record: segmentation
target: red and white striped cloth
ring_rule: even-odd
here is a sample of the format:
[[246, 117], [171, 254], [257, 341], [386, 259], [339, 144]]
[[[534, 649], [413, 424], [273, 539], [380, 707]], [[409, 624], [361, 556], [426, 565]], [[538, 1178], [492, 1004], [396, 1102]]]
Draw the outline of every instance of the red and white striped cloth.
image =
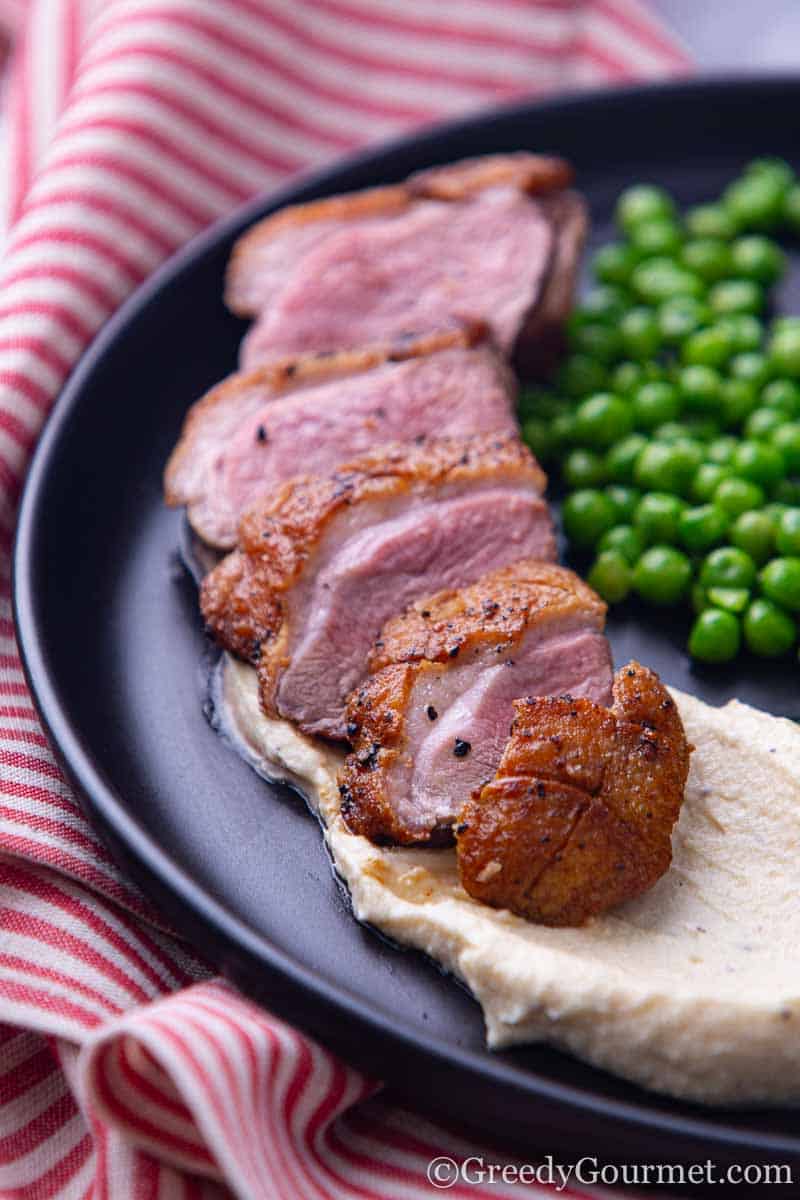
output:
[[[118, 872], [59, 776], [25, 687], [14, 638], [9, 599], [9, 554], [20, 487], [39, 430], [67, 373], [108, 315], [171, 251], [221, 213], [295, 172], [411, 126], [524, 94], [683, 71], [686, 56], [635, 0], [117, 0], [0, 0], [0, 32], [9, 57], [2, 104], [3, 257], [0, 261], [0, 1127], [0, 1197], [176, 1198], [236, 1196], [250, 1200], [428, 1196], [425, 1166], [437, 1153], [461, 1157], [477, 1148], [375, 1095], [378, 1086], [236, 993], [165, 929], [147, 902]], [[458, 1185], [451, 1196], [544, 1194], [544, 1188]]]

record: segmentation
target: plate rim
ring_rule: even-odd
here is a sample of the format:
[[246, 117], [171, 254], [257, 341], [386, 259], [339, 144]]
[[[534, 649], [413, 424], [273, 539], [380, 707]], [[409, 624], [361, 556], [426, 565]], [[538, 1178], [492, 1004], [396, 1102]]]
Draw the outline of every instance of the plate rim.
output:
[[[179, 908], [187, 924], [202, 928], [235, 953], [243, 953], [290, 988], [313, 998], [333, 1019], [360, 1023], [395, 1051], [413, 1052], [448, 1068], [491, 1077], [492, 1082], [565, 1106], [584, 1119], [603, 1116], [650, 1132], [676, 1134], [721, 1150], [742, 1144], [769, 1152], [800, 1156], [800, 1141], [788, 1134], [737, 1128], [724, 1120], [738, 1111], [689, 1105], [687, 1114], [648, 1110], [645, 1090], [641, 1102], [602, 1096], [590, 1088], [547, 1079], [536, 1072], [467, 1048], [440, 1044], [422, 1029], [396, 1023], [293, 958], [228, 910], [171, 858], [127, 809], [123, 798], [95, 765], [58, 694], [35, 618], [34, 585], [39, 508], [49, 465], [88, 380], [129, 325], [189, 267], [259, 218], [313, 191], [323, 193], [350, 169], [373, 168], [380, 173], [383, 160], [411, 150], [421, 157], [444, 136], [490, 129], [493, 123], [603, 104], [612, 106], [642, 97], [695, 94], [698, 102], [733, 88], [776, 91], [800, 86], [800, 72], [723, 72], [692, 78], [561, 93], [554, 97], [517, 101], [437, 124], [366, 148], [319, 169], [301, 173], [276, 189], [247, 201], [194, 236], [130, 294], [85, 349], [54, 402], [30, 461], [18, 510], [12, 557], [12, 600], [15, 629], [27, 684], [52, 748], [89, 817], [138, 881], [146, 878], [145, 892], [169, 893], [169, 908]], [[303, 1021], [284, 1018], [311, 1033]]]

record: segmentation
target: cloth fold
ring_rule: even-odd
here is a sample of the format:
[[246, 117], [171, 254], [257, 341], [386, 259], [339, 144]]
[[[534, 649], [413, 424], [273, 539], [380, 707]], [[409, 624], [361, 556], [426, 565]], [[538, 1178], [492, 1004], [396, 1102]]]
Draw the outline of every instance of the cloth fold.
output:
[[[20, 489], [38, 434], [66, 376], [105, 319], [166, 256], [215, 218], [293, 173], [423, 123], [548, 90], [659, 76], [688, 69], [685, 54], [635, 0], [299, 0], [0, 0], [0, 29], [7, 54], [0, 132], [3, 257], [0, 263], [0, 1101], [0, 1197], [142, 1197], [341, 1198], [430, 1196], [425, 1168], [435, 1155], [503, 1157], [374, 1095], [377, 1085], [236, 992], [168, 931], [161, 916], [118, 870], [63, 781], [38, 722], [21, 670], [11, 617], [10, 553]], [[540, 1187], [484, 1183], [451, 1187], [453, 1196], [544, 1194]]]

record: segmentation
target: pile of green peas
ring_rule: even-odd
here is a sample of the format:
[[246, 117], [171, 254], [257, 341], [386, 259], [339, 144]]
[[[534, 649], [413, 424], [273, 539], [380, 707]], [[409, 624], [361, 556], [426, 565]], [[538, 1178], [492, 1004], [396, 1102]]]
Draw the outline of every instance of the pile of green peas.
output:
[[776, 158], [752, 161], [717, 201], [680, 212], [665, 189], [642, 183], [621, 193], [615, 211], [620, 237], [597, 252], [592, 264], [596, 285], [571, 315], [567, 330], [569, 349], [548, 386], [523, 388], [520, 403], [523, 436], [539, 459], [558, 468], [567, 493], [562, 508], [563, 529], [575, 551], [592, 557], [587, 580], [610, 605], [635, 594], [650, 605], [690, 605], [695, 613], [687, 644], [692, 658], [713, 664], [733, 660], [743, 646], [761, 657], [780, 657], [796, 647], [800, 614], [800, 317], [764, 318], [770, 290], [785, 271], [785, 256], [774, 235], [800, 232], [800, 186], [790, 165]]

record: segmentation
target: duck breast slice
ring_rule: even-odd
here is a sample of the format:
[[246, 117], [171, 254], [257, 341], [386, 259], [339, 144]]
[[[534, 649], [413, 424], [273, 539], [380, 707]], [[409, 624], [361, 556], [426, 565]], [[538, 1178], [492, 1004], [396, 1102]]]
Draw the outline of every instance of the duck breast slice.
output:
[[281, 484], [299, 473], [328, 473], [344, 461], [398, 439], [497, 431], [507, 435], [516, 432], [514, 377], [494, 348], [475, 326], [383, 350], [345, 352], [326, 358], [311, 356], [242, 372], [216, 387], [190, 410], [165, 474], [166, 499], [171, 505], [186, 505], [191, 526], [207, 544], [223, 549], [234, 547], [239, 519], [262, 493], [274, 493]]
[[209, 629], [226, 649], [258, 666], [262, 704], [267, 713], [292, 719], [306, 732], [339, 739], [346, 736], [345, 699], [366, 674], [369, 651], [387, 619], [422, 595], [474, 582], [488, 571], [523, 558], [554, 559], [556, 550], [552, 521], [542, 495], [547, 480], [528, 450], [514, 436], [478, 435], [468, 438], [446, 438], [383, 448], [343, 467], [331, 476], [295, 479], [250, 511], [240, 524], [239, 547], [204, 579], [200, 602]]
[[452, 841], [452, 826], [467, 796], [494, 775], [509, 735], [516, 700], [519, 696], [569, 693], [589, 697], [604, 705], [611, 698], [611, 655], [603, 630], [606, 606], [573, 572], [552, 563], [522, 560], [488, 574], [471, 586], [420, 599], [384, 627], [370, 657], [371, 674], [350, 696], [347, 711], [348, 733], [354, 748], [341, 774], [342, 810], [349, 827], [377, 842], [411, 843]]
[[554, 227], [538, 202], [514, 187], [492, 188], [457, 204], [421, 199], [399, 216], [351, 224], [321, 240], [300, 258], [280, 291], [262, 312], [242, 345], [242, 365], [249, 366], [278, 355], [345, 348], [382, 342], [407, 333], [419, 334], [466, 320], [486, 320], [501, 351], [512, 355], [519, 334], [537, 304], [547, 279], [555, 247]]
[[243, 316], [256, 316], [276, 298], [302, 257], [332, 234], [354, 223], [362, 224], [403, 213], [422, 197], [457, 202], [488, 188], [506, 184], [533, 195], [567, 187], [573, 175], [570, 166], [561, 159], [521, 152], [468, 159], [415, 173], [404, 183], [335, 196], [287, 207], [257, 223], [236, 242], [227, 271], [226, 301], [231, 310]]

